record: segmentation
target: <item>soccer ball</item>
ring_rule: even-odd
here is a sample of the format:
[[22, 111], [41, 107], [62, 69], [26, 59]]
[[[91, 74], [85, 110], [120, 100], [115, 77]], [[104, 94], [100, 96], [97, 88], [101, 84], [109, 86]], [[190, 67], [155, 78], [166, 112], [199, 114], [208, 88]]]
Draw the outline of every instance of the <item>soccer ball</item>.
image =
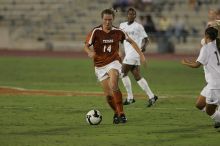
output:
[[86, 115], [86, 120], [88, 124], [92, 125], [96, 125], [100, 124], [102, 120], [102, 116], [100, 112], [101, 111], [95, 110], [90, 110]]

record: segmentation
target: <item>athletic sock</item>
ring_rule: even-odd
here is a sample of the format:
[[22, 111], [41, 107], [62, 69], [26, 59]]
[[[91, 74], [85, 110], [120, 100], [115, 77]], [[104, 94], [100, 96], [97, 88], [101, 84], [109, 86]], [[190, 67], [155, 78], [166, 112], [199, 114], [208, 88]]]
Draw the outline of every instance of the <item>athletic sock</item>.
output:
[[142, 78], [138, 81], [137, 82], [142, 89], [143, 90], [144, 90], [146, 94], [147, 94], [150, 99], [154, 97], [154, 95], [148, 85], [147, 81], [143, 78]]
[[111, 96], [106, 96], [107, 101], [109, 105], [115, 113], [117, 113], [116, 108], [116, 106], [113, 100], [113, 97]]
[[127, 99], [129, 100], [135, 98], [133, 96], [131, 82], [130, 78], [127, 76], [126, 76], [122, 78], [122, 81], [125, 88], [127, 92]]
[[116, 110], [118, 115], [124, 114], [123, 110], [122, 95], [121, 91], [119, 90], [115, 91], [113, 91], [113, 99], [115, 104]]
[[211, 116], [209, 116], [217, 122], [220, 122], [220, 113], [217, 109], [216, 112]]
[[202, 112], [206, 112], [206, 107], [202, 108], [204, 109], [201, 109]]

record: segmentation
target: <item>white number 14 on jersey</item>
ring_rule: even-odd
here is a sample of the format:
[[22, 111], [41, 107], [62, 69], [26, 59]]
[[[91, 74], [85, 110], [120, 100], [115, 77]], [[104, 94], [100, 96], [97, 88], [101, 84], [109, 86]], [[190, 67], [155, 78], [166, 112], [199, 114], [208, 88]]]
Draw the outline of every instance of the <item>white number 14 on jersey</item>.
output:
[[103, 49], [103, 52], [111, 52], [111, 45], [107, 45], [109, 46], [105, 45]]

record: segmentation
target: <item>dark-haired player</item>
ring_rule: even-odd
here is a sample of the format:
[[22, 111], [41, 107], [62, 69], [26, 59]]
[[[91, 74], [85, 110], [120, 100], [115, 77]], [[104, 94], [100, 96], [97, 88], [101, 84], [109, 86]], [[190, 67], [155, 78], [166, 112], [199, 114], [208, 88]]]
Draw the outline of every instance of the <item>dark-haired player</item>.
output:
[[[146, 94], [149, 98], [147, 105], [149, 107], [150, 107], [155, 103], [158, 98], [156, 95], [154, 95], [149, 86], [145, 78], [141, 76], [140, 69], [140, 57], [138, 53], [134, 50], [132, 45], [128, 42], [126, 40], [122, 43], [124, 44], [125, 56], [123, 60], [122, 73], [122, 81], [127, 92], [127, 98], [124, 102], [124, 105], [128, 105], [135, 102], [134, 95], [133, 97], [131, 82], [128, 73], [130, 71], [141, 88]], [[145, 31], [142, 25], [136, 22], [135, 20], [136, 16], [136, 12], [133, 8], [129, 8], [127, 12], [127, 21], [120, 24], [120, 28], [124, 31], [136, 42], [139, 47], [144, 52], [146, 47], [149, 42], [148, 36]]]
[[196, 61], [191, 61], [187, 59], [182, 60], [182, 64], [193, 68], [197, 68], [203, 65], [205, 74], [205, 77], [207, 84], [203, 89], [200, 94], [196, 101], [200, 103], [195, 105], [200, 109], [202, 110], [205, 105], [205, 110], [208, 115], [215, 121], [215, 128], [219, 128], [220, 126], [220, 111], [216, 109], [220, 104], [220, 48], [218, 48], [216, 44], [216, 40], [218, 36], [218, 30], [212, 27], [208, 27], [205, 31], [205, 43], [201, 49], [200, 52], [199, 56]]

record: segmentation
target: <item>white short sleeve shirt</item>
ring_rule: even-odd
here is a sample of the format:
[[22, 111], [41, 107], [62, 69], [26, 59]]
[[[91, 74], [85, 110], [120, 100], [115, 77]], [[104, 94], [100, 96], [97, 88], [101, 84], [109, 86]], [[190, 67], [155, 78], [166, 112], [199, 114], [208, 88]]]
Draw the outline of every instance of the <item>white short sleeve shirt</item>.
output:
[[199, 56], [196, 60], [202, 64], [203, 64], [204, 68], [205, 78], [208, 85], [207, 85], [209, 89], [220, 89], [220, 62], [219, 64], [220, 55], [217, 49], [216, 45], [216, 41], [213, 41], [206, 44], [201, 48]]
[[[120, 29], [121, 29], [128, 34], [130, 38], [134, 40], [137, 44], [140, 49], [142, 42], [142, 40], [147, 37], [148, 37], [148, 36], [144, 29], [142, 25], [134, 21], [132, 24], [128, 25], [128, 22], [124, 22], [120, 24]], [[125, 52], [126, 58], [138, 58], [139, 56], [139, 55], [133, 48], [130, 43], [125, 40], [123, 43]]]

